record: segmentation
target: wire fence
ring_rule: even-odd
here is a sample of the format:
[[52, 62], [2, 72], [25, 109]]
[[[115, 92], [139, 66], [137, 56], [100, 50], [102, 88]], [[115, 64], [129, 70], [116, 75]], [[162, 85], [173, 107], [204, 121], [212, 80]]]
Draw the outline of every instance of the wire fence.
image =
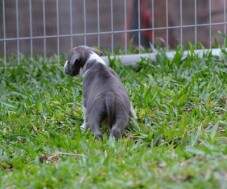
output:
[[188, 43], [196, 44], [200, 43], [207, 48], [211, 48], [218, 44], [222, 46], [227, 30], [227, 0], [125, 0], [22, 0], [0, 0], [0, 57], [2, 57], [0, 65], [9, 65], [8, 57], [16, 56], [19, 64], [21, 54], [30, 56], [31, 58], [38, 55], [46, 57], [67, 52], [72, 46], [83, 45], [96, 46], [101, 49], [108, 49], [112, 53], [116, 51], [126, 54], [131, 53], [137, 46], [139, 54], [142, 48], [149, 48], [151, 44], [169, 49], [173, 49], [179, 46], [186, 47]]

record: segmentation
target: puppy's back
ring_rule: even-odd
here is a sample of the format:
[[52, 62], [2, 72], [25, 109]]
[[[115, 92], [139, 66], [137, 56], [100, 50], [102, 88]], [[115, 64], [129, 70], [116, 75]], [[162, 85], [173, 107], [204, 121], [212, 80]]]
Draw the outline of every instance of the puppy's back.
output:
[[100, 64], [95, 64], [89, 69], [91, 69], [86, 75], [84, 82], [85, 91], [88, 93], [84, 95], [87, 100], [86, 104], [89, 111], [95, 107], [96, 107], [96, 113], [99, 112], [101, 117], [107, 117], [109, 124], [112, 125], [116, 120], [116, 119], [124, 117], [127, 121], [130, 113], [130, 103], [129, 98], [127, 92], [116, 73], [110, 68], [104, 65]]

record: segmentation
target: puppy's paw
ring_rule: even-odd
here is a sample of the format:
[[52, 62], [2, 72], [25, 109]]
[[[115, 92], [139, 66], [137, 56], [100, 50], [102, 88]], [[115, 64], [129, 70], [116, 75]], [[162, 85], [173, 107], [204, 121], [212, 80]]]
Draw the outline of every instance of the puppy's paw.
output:
[[137, 116], [134, 108], [133, 107], [132, 103], [130, 103], [130, 110], [129, 114], [131, 118], [132, 119], [133, 119], [137, 120]]
[[87, 130], [87, 126], [85, 122], [80, 126], [80, 130], [82, 131], [86, 131]]
[[113, 127], [111, 130], [110, 134], [110, 138], [112, 138], [116, 140], [120, 138], [121, 136], [121, 130], [119, 128]]
[[102, 133], [100, 132], [96, 133], [94, 133], [95, 138], [99, 140], [102, 140], [103, 138]]

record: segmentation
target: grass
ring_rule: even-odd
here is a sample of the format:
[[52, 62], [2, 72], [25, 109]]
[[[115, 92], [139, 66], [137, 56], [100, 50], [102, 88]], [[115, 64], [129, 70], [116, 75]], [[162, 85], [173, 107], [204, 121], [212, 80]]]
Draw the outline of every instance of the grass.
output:
[[129, 93], [135, 107], [138, 118], [138, 127], [130, 128], [125, 137], [116, 142], [110, 141], [106, 135], [103, 141], [95, 140], [91, 133], [81, 133], [79, 127], [82, 122], [81, 96], [82, 92], [82, 84], [80, 78], [72, 78], [63, 74], [63, 64], [57, 64], [54, 58], [46, 60], [38, 57], [32, 61], [25, 57], [21, 61], [20, 65], [10, 68], [0, 69], [0, 188], [7, 188], [141, 188], [225, 188], [227, 184], [227, 77], [226, 51], [221, 58], [206, 54], [203, 58], [199, 58], [192, 52], [185, 60], [181, 59], [182, 54], [180, 49], [172, 61], [166, 59], [161, 52], [156, 63], [148, 60], [142, 60], [136, 68], [125, 67], [116, 61], [111, 61], [111, 66], [120, 76]]

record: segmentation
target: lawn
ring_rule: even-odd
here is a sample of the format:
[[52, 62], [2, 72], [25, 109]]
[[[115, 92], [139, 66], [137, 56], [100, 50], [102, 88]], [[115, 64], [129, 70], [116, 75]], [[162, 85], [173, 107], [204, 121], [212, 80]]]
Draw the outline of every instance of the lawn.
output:
[[[33, 60], [23, 57], [19, 65], [0, 69], [0, 188], [98, 188], [192, 188], [227, 188], [227, 55], [226, 51], [221, 58], [215, 57], [208, 53], [202, 58], [197, 57], [193, 52], [186, 58], [182, 59], [180, 49], [172, 61], [168, 60], [161, 52], [156, 62], [152, 62], [148, 60], [141, 60], [136, 68], [126, 67], [115, 60], [111, 60], [111, 66], [119, 75], [128, 91], [138, 116], [138, 124], [130, 127], [123, 138], [118, 141], [109, 141], [107, 133], [103, 140], [95, 140], [92, 134], [81, 132], [79, 127], [82, 123], [82, 110], [81, 106], [82, 86], [81, 79], [67, 76], [63, 73], [63, 57], [59, 65], [56, 58], [44, 59], [38, 57]], [[11, 59], [11, 63], [16, 65], [16, 60]]]

